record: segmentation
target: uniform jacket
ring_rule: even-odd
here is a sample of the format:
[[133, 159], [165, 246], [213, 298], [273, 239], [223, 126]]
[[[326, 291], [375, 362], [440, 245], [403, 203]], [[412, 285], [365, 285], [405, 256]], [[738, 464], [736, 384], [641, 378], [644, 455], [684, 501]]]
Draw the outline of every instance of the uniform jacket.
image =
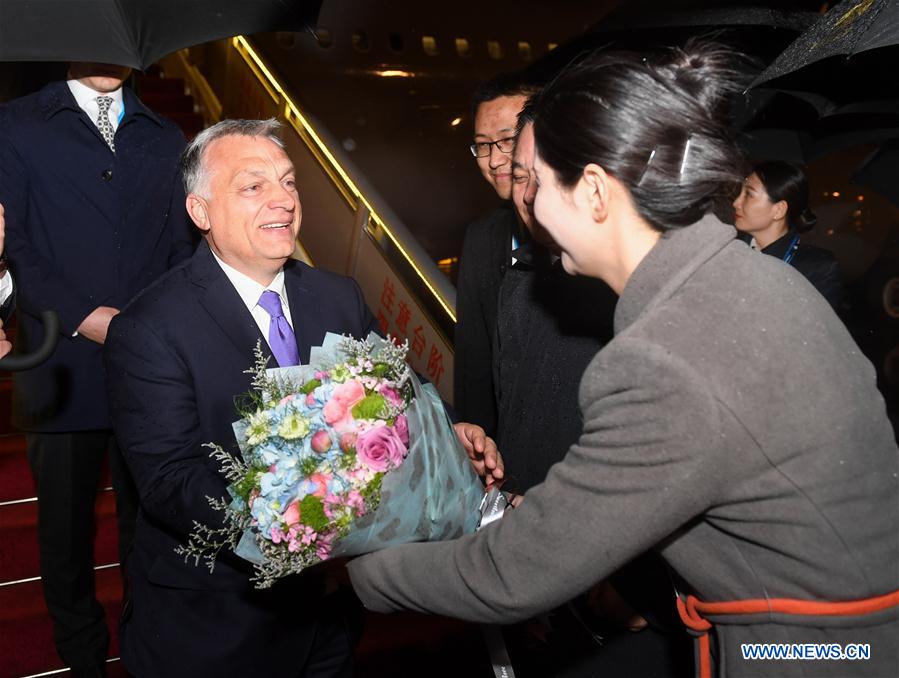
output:
[[790, 264], [803, 275], [834, 308], [838, 311], [845, 295], [841, 275], [838, 264], [833, 254], [828, 250], [803, 242], [801, 237], [795, 229], [790, 229], [786, 234], [763, 249], [762, 253], [781, 259], [788, 256], [788, 251], [795, 237], [799, 237]]
[[115, 134], [116, 154], [112, 153], [89, 117], [79, 108], [65, 81], [60, 81], [0, 108], [0, 201], [5, 209], [9, 261], [17, 287], [18, 327], [16, 351], [27, 352], [39, 345], [43, 336], [39, 316], [44, 309], [56, 309], [60, 318], [60, 340], [54, 355], [39, 368], [15, 375], [14, 416], [16, 426], [31, 431], [72, 431], [109, 428], [109, 422], [100, 345], [73, 333], [94, 308], [102, 305], [120, 308], [174, 263], [190, 255], [193, 228], [189, 227], [177, 165], [185, 140], [178, 127], [147, 109], [127, 87], [123, 91], [125, 114]]
[[[143, 292], [111, 323], [105, 354], [113, 427], [140, 494], [140, 506], [133, 551], [127, 565], [133, 593], [133, 609], [122, 625], [122, 652], [126, 667], [135, 676], [260, 675], [296, 675], [302, 667], [305, 650], [312, 638], [298, 634], [296, 624], [318, 613], [307, 577], [290, 577], [266, 591], [255, 591], [251, 582], [252, 566], [232, 554], [219, 558], [213, 573], [174, 553], [177, 546], [186, 543], [195, 521], [211, 526], [221, 523], [221, 515], [209, 507], [206, 497], [227, 497], [226, 482], [204, 444], [212, 441], [237, 454], [232, 424], [237, 418], [235, 398], [249, 391], [256, 344], [269, 349], [253, 318], [204, 241], [193, 257]], [[363, 338], [377, 326], [354, 281], [292, 260], [285, 267], [285, 284], [301, 361], [308, 362], [310, 346], [320, 345], [327, 331]], [[211, 640], [195, 632], [190, 620], [195, 617], [216, 626], [216, 637]], [[194, 591], [216, 592], [214, 596], [193, 596]]]
[[[360, 558], [349, 564], [352, 583], [366, 607], [381, 612], [404, 607], [485, 622], [501, 623], [527, 618], [573, 597], [640, 552], [654, 546], [677, 573], [684, 591], [707, 601], [785, 597], [829, 601], [869, 598], [899, 589], [899, 454], [872, 369], [824, 298], [780, 261], [759, 256], [734, 239], [734, 230], [710, 216], [695, 224], [666, 234], [638, 266], [625, 287], [615, 313], [615, 337], [595, 358], [582, 378], [579, 399], [585, 422], [581, 438], [517, 509], [479, 533], [451, 542], [405, 545]], [[896, 610], [863, 619], [813, 619], [795, 625], [773, 615], [717, 625], [715, 647], [718, 676], [796, 676], [895, 675], [899, 654]], [[744, 643], [871, 643], [870, 661], [743, 661], [739, 644]]]

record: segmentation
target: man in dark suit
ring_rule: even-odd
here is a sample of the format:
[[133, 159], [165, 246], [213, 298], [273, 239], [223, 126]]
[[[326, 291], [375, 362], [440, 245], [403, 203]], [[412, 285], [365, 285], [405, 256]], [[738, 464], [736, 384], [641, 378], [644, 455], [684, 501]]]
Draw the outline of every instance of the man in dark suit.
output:
[[323, 583], [314, 573], [284, 579], [267, 591], [253, 589], [251, 566], [230, 553], [220, 556], [212, 573], [176, 555], [175, 548], [186, 542], [195, 522], [218, 525], [222, 516], [210, 508], [206, 497], [227, 497], [226, 483], [204, 443], [213, 441], [238, 452], [231, 424], [237, 417], [233, 398], [250, 390], [255, 346], [260, 343], [273, 357], [269, 364], [284, 366], [308, 361], [311, 346], [320, 345], [327, 331], [365, 337], [378, 326], [355, 281], [291, 260], [302, 216], [293, 167], [277, 134], [277, 121], [224, 121], [202, 132], [187, 149], [182, 163], [189, 215], [206, 236], [193, 257], [148, 289], [112, 321], [105, 353], [114, 427], [137, 485], [141, 501], [133, 552], [127, 568], [134, 600], [122, 623], [122, 657], [127, 670], [138, 678], [162, 676], [349, 676], [352, 644], [347, 622], [355, 610], [324, 594]]
[[454, 406], [459, 418], [482, 425], [489, 436], [496, 436], [498, 419], [493, 349], [496, 330], [498, 291], [504, 275], [511, 262], [511, 252], [520, 244], [523, 231], [509, 200], [512, 192], [512, 150], [514, 146], [518, 115], [528, 98], [536, 89], [517, 75], [501, 75], [478, 86], [473, 98], [474, 137], [470, 148], [481, 174], [504, 204], [469, 225], [464, 238], [457, 287], [457, 324], [455, 329]]
[[53, 308], [59, 314], [61, 336], [55, 353], [41, 366], [14, 376], [14, 424], [26, 432], [29, 458], [38, 494], [42, 587], [53, 622], [57, 652], [75, 674], [102, 675], [109, 640], [103, 609], [95, 598], [92, 553], [94, 504], [101, 466], [108, 452], [116, 497], [121, 557], [128, 548], [135, 511], [133, 492], [111, 434], [101, 355], [109, 321], [128, 300], [176, 262], [191, 253], [191, 231], [177, 179], [177, 163], [185, 138], [174, 124], [152, 113], [123, 83], [131, 69], [103, 64], [72, 63], [67, 81], [53, 82], [40, 91], [14, 101], [0, 109], [0, 202], [4, 203], [10, 268], [17, 283], [18, 332], [16, 351], [29, 352], [42, 341], [41, 311]]

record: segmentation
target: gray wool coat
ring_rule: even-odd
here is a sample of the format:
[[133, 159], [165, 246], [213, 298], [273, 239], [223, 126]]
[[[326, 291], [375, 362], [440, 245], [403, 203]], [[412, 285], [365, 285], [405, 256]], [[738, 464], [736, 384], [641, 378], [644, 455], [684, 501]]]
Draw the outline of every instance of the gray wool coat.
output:
[[[868, 598], [899, 589], [899, 454], [872, 368], [826, 302], [797, 271], [734, 240], [734, 230], [710, 216], [689, 227], [667, 233], [638, 266], [624, 289], [615, 313], [615, 337], [591, 362], [581, 381], [579, 400], [585, 423], [580, 439], [518, 508], [478, 534], [447, 542], [403, 545], [359, 558], [348, 565], [353, 585], [367, 609], [383, 612], [406, 608], [483, 622], [504, 623], [525, 619], [569, 600], [640, 553], [655, 547], [677, 573], [683, 590], [705, 601], [777, 598], [835, 601]], [[712, 637], [717, 676], [899, 676], [899, 624], [895, 609], [861, 619], [785, 619], [775, 614], [721, 620]], [[763, 643], [870, 643], [871, 658], [866, 661], [743, 660], [740, 643]]]

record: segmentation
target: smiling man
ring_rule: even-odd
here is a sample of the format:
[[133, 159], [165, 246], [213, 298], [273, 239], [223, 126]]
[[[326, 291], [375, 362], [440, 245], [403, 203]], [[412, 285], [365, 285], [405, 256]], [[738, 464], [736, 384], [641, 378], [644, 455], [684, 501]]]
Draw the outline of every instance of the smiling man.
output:
[[481, 84], [473, 96], [474, 135], [470, 150], [482, 175], [504, 204], [467, 226], [463, 246], [457, 288], [457, 323], [455, 333], [454, 405], [461, 419], [479, 424], [492, 436], [496, 433], [497, 411], [494, 396], [493, 350], [497, 317], [497, 293], [505, 272], [512, 262], [512, 250], [517, 247], [522, 236], [521, 226], [511, 205], [513, 169], [512, 157], [519, 114], [529, 96], [537, 91], [538, 87], [519, 74], [506, 74]]
[[266, 592], [253, 589], [251, 565], [230, 554], [219, 557], [213, 573], [175, 554], [197, 521], [211, 526], [221, 522], [221, 516], [211, 509], [206, 497], [226, 497], [226, 482], [204, 444], [212, 440], [237, 453], [231, 422], [235, 420], [234, 397], [248, 391], [257, 341], [272, 355], [271, 365], [285, 366], [308, 360], [310, 347], [320, 344], [327, 331], [364, 337], [377, 326], [355, 281], [291, 260], [301, 221], [301, 207], [293, 167], [278, 137], [278, 122], [228, 120], [205, 130], [186, 148], [182, 161], [187, 211], [205, 238], [193, 257], [144, 292], [111, 322], [105, 353], [114, 427], [138, 488], [140, 506], [133, 552], [127, 566], [133, 596], [123, 615], [121, 650], [125, 668], [137, 678], [163, 676], [345, 676], [350, 674], [352, 642], [347, 633], [348, 606], [324, 597], [322, 582], [315, 575], [287, 578]]

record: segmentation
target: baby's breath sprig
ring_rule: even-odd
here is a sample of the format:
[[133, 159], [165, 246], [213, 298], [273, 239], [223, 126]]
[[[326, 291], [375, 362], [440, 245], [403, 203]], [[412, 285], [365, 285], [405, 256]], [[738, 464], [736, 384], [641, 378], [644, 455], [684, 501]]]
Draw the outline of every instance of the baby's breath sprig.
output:
[[223, 527], [213, 528], [193, 520], [194, 529], [189, 536], [187, 545], [176, 546], [175, 553], [184, 557], [186, 563], [192, 558], [196, 567], [203, 560], [210, 572], [214, 572], [217, 557], [222, 550], [226, 548], [232, 550], [236, 548], [243, 532], [250, 527], [251, 518], [231, 508], [230, 504], [225, 500], [206, 496], [208, 503], [214, 510], [222, 512], [224, 516]]

